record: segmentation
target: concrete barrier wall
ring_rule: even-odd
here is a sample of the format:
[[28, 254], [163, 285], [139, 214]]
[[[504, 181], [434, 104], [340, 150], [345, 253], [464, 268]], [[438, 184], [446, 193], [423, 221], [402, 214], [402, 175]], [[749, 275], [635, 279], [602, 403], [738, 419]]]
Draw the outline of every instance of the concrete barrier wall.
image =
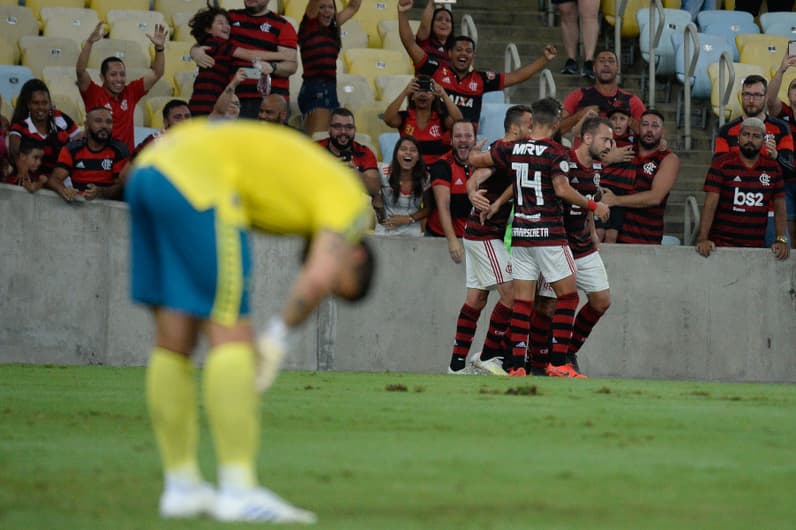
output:
[[[591, 376], [781, 382], [796, 382], [796, 256], [778, 263], [767, 250], [724, 249], [704, 260], [689, 247], [610, 246], [602, 249], [612, 287], [613, 304], [584, 347], [580, 356], [583, 369]], [[151, 344], [152, 324], [147, 311], [128, 302], [128, 230], [126, 205], [108, 202], [68, 204], [47, 190], [32, 196], [22, 189], [0, 184], [0, 362], [135, 365], [144, 364]], [[328, 300], [302, 329], [298, 343], [286, 366], [294, 369], [441, 372], [447, 367], [457, 314], [464, 297], [464, 266], [452, 264], [444, 240], [383, 238], [374, 241], [379, 261], [375, 290], [366, 302], [355, 306]], [[254, 239], [255, 275], [252, 302], [258, 327], [277, 311], [298, 268], [299, 240], [258, 236]], [[480, 349], [493, 299], [482, 315], [473, 349]]]

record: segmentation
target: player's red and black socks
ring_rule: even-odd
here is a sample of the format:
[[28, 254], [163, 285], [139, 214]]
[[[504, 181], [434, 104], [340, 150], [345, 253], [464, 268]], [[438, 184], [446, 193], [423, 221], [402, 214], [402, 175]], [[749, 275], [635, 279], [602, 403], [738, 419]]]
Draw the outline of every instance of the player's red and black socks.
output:
[[592, 330], [604, 313], [596, 310], [594, 307], [587, 303], [581, 309], [578, 313], [574, 321], [573, 332], [569, 350], [570, 355], [578, 352], [587, 338], [588, 338]]
[[555, 366], [560, 366], [566, 364], [573, 331], [573, 327], [578, 301], [578, 292], [574, 292], [558, 297], [556, 305], [556, 309], [552, 321], [552, 326], [553, 342], [551, 350], [551, 364]]
[[513, 305], [509, 331], [512, 345], [511, 368], [524, 368], [525, 364], [525, 359], [530, 329], [530, 323], [533, 310], [533, 301], [516, 299]]
[[529, 359], [527, 369], [543, 370], [550, 361], [550, 347], [552, 328], [552, 321], [551, 317], [542, 311], [537, 310], [533, 314], [530, 324]]
[[497, 357], [503, 356], [501, 344], [508, 330], [508, 326], [512, 315], [512, 309], [499, 302], [495, 306], [491, 314], [489, 326], [481, 355], [481, 360], [488, 360]]
[[455, 371], [465, 368], [466, 361], [476, 329], [477, 323], [481, 310], [472, 307], [465, 303], [462, 305], [457, 322], [457, 326], [450, 365], [450, 368]]

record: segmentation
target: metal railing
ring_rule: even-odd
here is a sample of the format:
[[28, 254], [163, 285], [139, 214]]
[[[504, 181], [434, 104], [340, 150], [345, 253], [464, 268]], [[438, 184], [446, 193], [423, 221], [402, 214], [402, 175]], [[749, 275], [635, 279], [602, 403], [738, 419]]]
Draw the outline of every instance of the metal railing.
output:
[[[649, 11], [649, 65], [648, 108], [655, 108], [655, 89], [656, 80], [655, 76], [656, 66], [656, 49], [659, 45], [663, 30], [665, 26], [665, 14], [661, 0], [651, 0]], [[657, 26], [654, 26], [656, 13], [658, 17]]]
[[[521, 63], [517, 47], [515, 43], [508, 43], [505, 49], [504, 56], [504, 72], [510, 72], [520, 68]], [[506, 103], [511, 103], [511, 96], [517, 87], [517, 85], [504, 88], [504, 97]]]
[[555, 98], [557, 89], [552, 72], [548, 69], [543, 69], [539, 75], [539, 98], [541, 99], [549, 96]]
[[474, 20], [470, 14], [464, 14], [461, 20], [462, 34], [471, 38], [477, 45], [478, 41], [478, 32]]
[[695, 72], [700, 50], [697, 27], [693, 23], [689, 23], [685, 28], [684, 35], [684, 44], [683, 48], [685, 69], [684, 76], [684, 146], [686, 150], [692, 149], [691, 126], [691, 81]]
[[735, 74], [732, 59], [727, 52], [723, 52], [720, 57], [719, 64], [719, 129], [725, 124], [725, 110], [731, 96], [733, 87], [735, 82]]
[[698, 234], [700, 223], [700, 213], [697, 200], [694, 196], [690, 195], [686, 199], [685, 203], [684, 220], [683, 245], [692, 246]]

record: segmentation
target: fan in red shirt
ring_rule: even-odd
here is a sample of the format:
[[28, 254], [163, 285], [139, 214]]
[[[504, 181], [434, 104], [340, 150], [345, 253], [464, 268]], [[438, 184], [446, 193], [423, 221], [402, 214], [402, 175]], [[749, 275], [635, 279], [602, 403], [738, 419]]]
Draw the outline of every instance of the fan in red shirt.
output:
[[100, 74], [102, 85], [94, 83], [87, 71], [88, 64], [93, 44], [103, 38], [103, 24], [101, 21], [89, 36], [84, 45], [77, 60], [76, 69], [78, 86], [86, 108], [105, 107], [113, 114], [113, 137], [123, 142], [127, 147], [128, 153], [135, 149], [134, 132], [134, 110], [137, 103], [154, 85], [163, 75], [165, 66], [164, 51], [166, 36], [166, 28], [158, 23], [153, 33], [147, 36], [155, 47], [155, 56], [150, 69], [143, 76], [128, 83], [125, 64], [122, 60], [114, 56], [106, 58], [101, 63]]
[[433, 0], [429, 0], [423, 12], [419, 26], [415, 35], [415, 41], [431, 59], [444, 66], [450, 67], [450, 60], [447, 53], [447, 49], [453, 46], [452, 40], [455, 33], [455, 26], [451, 11], [444, 5], [439, 5]]

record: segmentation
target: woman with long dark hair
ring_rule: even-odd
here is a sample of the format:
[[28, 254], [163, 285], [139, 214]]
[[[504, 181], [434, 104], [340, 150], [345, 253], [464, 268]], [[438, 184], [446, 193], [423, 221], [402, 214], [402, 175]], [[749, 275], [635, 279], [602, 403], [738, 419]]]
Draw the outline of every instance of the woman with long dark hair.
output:
[[426, 166], [421, 156], [417, 140], [410, 136], [404, 136], [397, 141], [390, 166], [383, 169], [380, 199], [383, 203], [383, 218], [377, 225], [374, 232], [379, 235], [399, 235], [422, 236], [421, 221], [426, 218], [429, 212], [430, 196], [429, 178]]
[[426, 53], [432, 59], [445, 66], [450, 66], [450, 61], [447, 50], [453, 46], [454, 28], [453, 16], [450, 10], [443, 6], [437, 5], [434, 0], [428, 0], [428, 4], [424, 10], [419, 27], [415, 35], [416, 42]]

